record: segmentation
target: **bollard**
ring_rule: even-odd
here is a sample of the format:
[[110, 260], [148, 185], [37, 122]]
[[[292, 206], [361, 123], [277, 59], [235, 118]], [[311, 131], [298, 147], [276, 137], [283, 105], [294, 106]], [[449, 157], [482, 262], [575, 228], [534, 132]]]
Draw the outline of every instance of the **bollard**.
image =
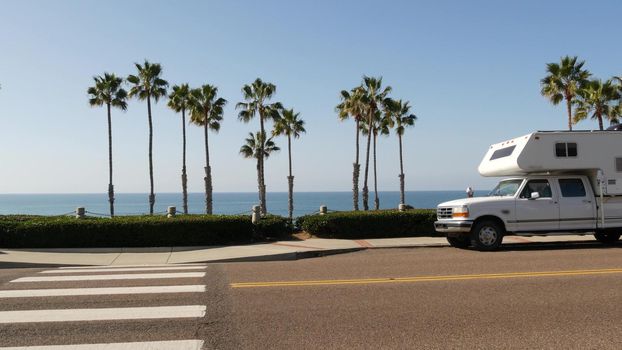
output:
[[400, 203], [398, 206], [398, 210], [401, 212], [405, 211], [406, 209], [406, 205], [404, 203]]
[[327, 206], [325, 205], [321, 205], [320, 208], [319, 214], [322, 215], [328, 214], [327, 213]]
[[77, 207], [76, 210], [76, 219], [81, 219], [85, 218], [85, 215], [86, 211], [84, 207]]
[[170, 218], [174, 217], [176, 214], [176, 207], [174, 206], [169, 206], [167, 209], [167, 217]]
[[261, 215], [260, 210], [260, 206], [258, 205], [254, 205], [252, 208], [252, 222], [253, 224], [257, 224], [259, 222]]

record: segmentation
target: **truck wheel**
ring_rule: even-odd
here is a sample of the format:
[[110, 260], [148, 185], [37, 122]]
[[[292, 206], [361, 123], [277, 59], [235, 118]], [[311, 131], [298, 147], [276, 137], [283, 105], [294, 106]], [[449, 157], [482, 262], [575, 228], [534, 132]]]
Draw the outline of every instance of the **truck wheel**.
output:
[[503, 229], [494, 221], [485, 220], [478, 223], [472, 228], [470, 239], [472, 244], [477, 250], [486, 251], [490, 251], [497, 250], [501, 245], [503, 237]]
[[461, 249], [469, 247], [471, 243], [470, 241], [470, 237], [467, 235], [463, 235], [459, 236], [448, 236], [446, 237], [448, 242], [449, 242], [450, 246], [457, 248], [461, 248]]
[[622, 234], [616, 233], [610, 233], [598, 232], [594, 234], [594, 237], [600, 242], [604, 244], [611, 245], [616, 243], [619, 239], [621, 235]]

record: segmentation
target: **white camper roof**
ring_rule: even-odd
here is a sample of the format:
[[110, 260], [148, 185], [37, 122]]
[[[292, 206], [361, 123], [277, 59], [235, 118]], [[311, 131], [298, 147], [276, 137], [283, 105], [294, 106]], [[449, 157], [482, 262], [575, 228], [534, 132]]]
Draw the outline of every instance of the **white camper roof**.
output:
[[558, 173], [587, 170], [601, 170], [609, 177], [622, 177], [622, 131], [539, 131], [499, 143], [491, 145], [479, 166], [478, 170], [482, 176], [510, 176], [540, 173]]

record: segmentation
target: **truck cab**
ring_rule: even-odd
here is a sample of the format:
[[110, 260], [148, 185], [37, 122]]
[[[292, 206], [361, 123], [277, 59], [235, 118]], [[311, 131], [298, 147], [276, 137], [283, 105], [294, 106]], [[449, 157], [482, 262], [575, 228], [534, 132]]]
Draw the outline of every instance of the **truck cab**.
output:
[[[597, 202], [589, 180], [586, 176], [578, 175], [549, 176], [536, 175], [502, 179], [486, 197], [466, 198], [443, 203], [438, 206], [435, 229], [446, 234], [451, 244], [457, 246], [464, 246], [473, 241], [478, 249], [495, 249], [501, 244], [502, 236], [507, 234], [528, 235], [548, 235], [572, 232], [581, 233], [597, 230]], [[472, 237], [471, 232], [476, 232], [477, 237]]]

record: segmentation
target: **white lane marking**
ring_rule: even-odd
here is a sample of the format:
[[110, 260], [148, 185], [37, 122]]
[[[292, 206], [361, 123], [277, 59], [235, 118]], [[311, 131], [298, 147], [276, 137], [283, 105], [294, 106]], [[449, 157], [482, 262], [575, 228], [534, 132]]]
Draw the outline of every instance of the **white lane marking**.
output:
[[203, 347], [204, 340], [177, 340], [175, 341], [163, 341], [141, 342], [114, 343], [102, 344], [86, 344], [64, 345], [33, 346], [21, 347], [0, 347], [3, 350], [16, 350], [20, 349], [27, 350], [105, 350], [199, 350]]
[[180, 270], [202, 270], [206, 269], [206, 266], [174, 266], [172, 267], [141, 267], [121, 268], [109, 269], [111, 268], [89, 269], [61, 269], [41, 271], [40, 274], [58, 274], [81, 273], [109, 272], [128, 272], [151, 271], [157, 271]]
[[66, 309], [36, 310], [8, 311], [4, 311], [0, 312], [0, 324], [45, 322], [95, 321], [120, 320], [155, 319], [188, 318], [200, 318], [204, 316], [206, 311], [206, 306], [202, 305], [188, 305], [186, 306], [135, 307], [119, 308]]
[[185, 266], [208, 266], [204, 263], [185, 263], [183, 264], [149, 264], [127, 265], [109, 265], [87, 266], [65, 266], [57, 268], [59, 269], [96, 269], [107, 268], [113, 270], [119, 268], [145, 267], [162, 267]]
[[152, 286], [130, 287], [91, 288], [46, 289], [22, 290], [10, 290], [0, 291], [0, 298], [14, 298], [37, 297], [72, 296], [107, 295], [138, 294], [153, 294], [176, 293], [190, 293], [205, 292], [206, 288], [204, 285], [178, 285], [174, 286]]
[[24, 277], [9, 281], [14, 283], [23, 282], [56, 282], [69, 281], [110, 280], [157, 279], [188, 278], [200, 278], [205, 276], [206, 272], [180, 272], [178, 273], [156, 273], [134, 274], [117, 274], [95, 275], [60, 276], [29, 277]]

